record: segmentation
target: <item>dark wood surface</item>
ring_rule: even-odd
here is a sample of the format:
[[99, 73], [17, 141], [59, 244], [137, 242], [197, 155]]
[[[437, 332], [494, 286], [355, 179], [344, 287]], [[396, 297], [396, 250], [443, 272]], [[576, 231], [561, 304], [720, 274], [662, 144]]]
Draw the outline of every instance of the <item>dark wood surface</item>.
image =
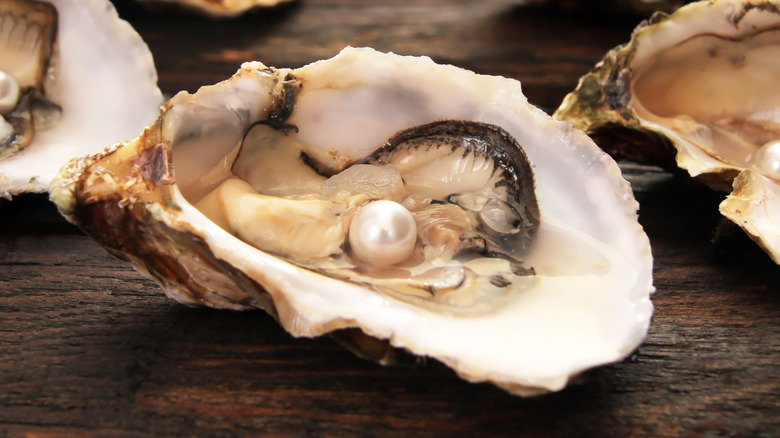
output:
[[[626, 164], [623, 168], [641, 205], [640, 220], [651, 239], [655, 259], [656, 311], [647, 341], [624, 362], [593, 370], [563, 392], [530, 399], [517, 398], [489, 385], [464, 383], [445, 367], [432, 360], [413, 368], [387, 368], [356, 358], [329, 339], [294, 339], [261, 311], [242, 313], [188, 308], [166, 299], [159, 288], [65, 222], [43, 195], [28, 195], [0, 202], [0, 435], [25, 437], [84, 436], [451, 436], [599, 436], [768, 437], [780, 434], [780, 269], [738, 230], [718, 227], [717, 207], [722, 195], [657, 169]], [[580, 77], [611, 47], [626, 40], [640, 18], [566, 14], [503, 0], [475, 1], [386, 2], [301, 0], [297, 3], [223, 22], [168, 9], [151, 12], [128, 0], [116, 3], [120, 12], [147, 41], [155, 57], [163, 93], [170, 94], [227, 79], [245, 60], [258, 60], [277, 67], [295, 67], [336, 54], [345, 45], [368, 46], [404, 54], [427, 54], [437, 61], [521, 80], [529, 100], [551, 113]]]

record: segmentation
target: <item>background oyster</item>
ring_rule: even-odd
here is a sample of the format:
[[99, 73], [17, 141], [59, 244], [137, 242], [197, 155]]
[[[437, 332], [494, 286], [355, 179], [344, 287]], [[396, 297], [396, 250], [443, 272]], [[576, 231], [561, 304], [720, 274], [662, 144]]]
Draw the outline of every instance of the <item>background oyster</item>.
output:
[[43, 2], [28, 0], [9, 0], [0, 4], [0, 102], [0, 197], [8, 197], [21, 192], [44, 192], [58, 169], [70, 158], [96, 152], [110, 144], [131, 138], [158, 115], [162, 96], [156, 84], [157, 78], [152, 58], [146, 45], [128, 23], [119, 19], [112, 5], [107, 0], [52, 0]]
[[229, 18], [238, 16], [250, 10], [258, 8], [275, 6], [281, 3], [285, 3], [292, 0], [139, 0], [150, 5], [163, 4], [174, 5], [189, 9], [216, 18]]
[[668, 16], [659, 14], [636, 28], [629, 43], [615, 48], [589, 73], [582, 78], [576, 90], [568, 95], [555, 113], [554, 118], [570, 121], [593, 136], [604, 149], [617, 156], [669, 166], [675, 153], [676, 164], [698, 179], [719, 190], [735, 190], [720, 206], [721, 213], [742, 227], [780, 264], [780, 175], [780, 90], [777, 79], [780, 72], [780, 8], [776, 3], [763, 0], [716, 0], [689, 4]]
[[588, 368], [623, 358], [641, 342], [649, 326], [652, 260], [648, 240], [636, 220], [637, 205], [616, 164], [585, 135], [528, 104], [516, 80], [485, 76], [419, 58], [348, 48], [334, 58], [294, 70], [269, 68], [259, 63], [246, 63], [233, 78], [190, 95], [182, 92], [169, 101], [157, 121], [133, 141], [69, 163], [52, 184], [51, 195], [61, 212], [117, 255], [129, 260], [141, 271], [158, 281], [169, 296], [183, 303], [233, 309], [264, 307], [294, 336], [314, 336], [330, 333], [362, 355], [384, 362], [392, 361], [393, 347], [440, 360], [470, 381], [489, 381], [516, 394], [527, 395], [561, 389], [571, 377]]
[[595, 11], [611, 13], [627, 13], [640, 14], [648, 16], [656, 11], [671, 12], [689, 1], [683, 0], [532, 0], [533, 3], [549, 3], [561, 8], [568, 10], [573, 10], [593, 12]]

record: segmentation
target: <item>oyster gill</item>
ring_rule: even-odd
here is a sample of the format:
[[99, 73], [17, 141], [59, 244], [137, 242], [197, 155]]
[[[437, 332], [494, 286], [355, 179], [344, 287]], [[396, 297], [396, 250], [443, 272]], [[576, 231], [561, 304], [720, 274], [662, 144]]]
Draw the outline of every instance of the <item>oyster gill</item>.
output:
[[0, 198], [27, 191], [44, 192], [57, 171], [68, 159], [97, 151], [115, 142], [131, 138], [158, 115], [162, 96], [156, 84], [156, 74], [150, 52], [137, 33], [124, 21], [119, 19], [112, 5], [107, 0], [8, 0], [0, 4], [0, 91], [3, 95], [0, 112]]
[[[571, 377], [586, 369], [626, 357], [645, 337], [652, 311], [650, 300], [652, 261], [648, 241], [636, 219], [637, 205], [616, 164], [583, 133], [529, 105], [515, 80], [480, 75], [420, 58], [348, 48], [335, 57], [294, 70], [269, 68], [257, 62], [244, 64], [233, 78], [190, 95], [182, 92], [165, 104], [162, 116], [136, 139], [93, 156], [71, 161], [52, 184], [51, 197], [62, 213], [113, 252], [159, 282], [169, 296], [183, 303], [234, 309], [263, 307], [296, 337], [332, 333], [371, 357], [384, 362], [387, 350], [369, 340], [377, 339], [420, 356], [435, 357], [469, 381], [489, 381], [516, 394], [526, 395], [561, 389]], [[442, 225], [444, 245], [430, 244], [434, 252], [390, 265], [340, 256], [352, 250], [340, 229], [334, 246], [315, 244], [324, 251], [294, 252], [350, 220], [350, 206], [374, 197], [413, 210], [431, 205], [444, 209], [414, 221], [419, 230]], [[307, 223], [325, 230], [286, 248], [259, 249], [271, 243], [240, 238], [254, 230], [223, 205], [227, 200], [240, 206], [270, 200], [274, 206], [248, 210], [264, 217], [256, 231], [300, 221], [303, 213], [266, 217], [279, 209], [299, 209], [324, 221]], [[424, 177], [437, 173], [432, 166], [417, 175], [397, 159], [410, 150], [409, 159], [436, 164], [460, 163], [466, 183], [446, 179], [425, 190]], [[476, 212], [484, 199], [514, 206], [489, 215], [496, 231], [488, 231]], [[476, 281], [449, 281], [453, 270], [500, 273], [501, 277], [473, 275]], [[408, 288], [410, 271], [420, 260], [432, 261], [412, 284], [426, 283], [429, 289]], [[464, 231], [486, 243], [460, 253]], [[246, 202], [219, 195], [220, 190], [244, 197]], [[509, 212], [530, 220], [501, 220]], [[502, 236], [519, 243], [520, 249], [504, 245]], [[447, 282], [446, 293], [426, 293]], [[276, 233], [279, 241], [298, 237], [294, 234]], [[457, 154], [442, 157], [435, 152], [449, 149]], [[472, 154], [484, 142], [489, 151]], [[522, 228], [527, 236], [514, 239]]]
[[[776, 3], [763, 0], [716, 0], [692, 3], [667, 16], [660, 14], [635, 29], [631, 41], [610, 51], [595, 68], [581, 79], [576, 90], [567, 96], [553, 117], [570, 121], [593, 136], [602, 147], [612, 154], [636, 160], [669, 165], [671, 145], [676, 153], [676, 163], [694, 177], [719, 190], [735, 190], [720, 206], [721, 212], [741, 227], [780, 264], [780, 199], [775, 194], [780, 192], [780, 155], [777, 144], [780, 134], [780, 87], [776, 84], [780, 70], [780, 8]], [[740, 172], [746, 174], [733, 181]]]

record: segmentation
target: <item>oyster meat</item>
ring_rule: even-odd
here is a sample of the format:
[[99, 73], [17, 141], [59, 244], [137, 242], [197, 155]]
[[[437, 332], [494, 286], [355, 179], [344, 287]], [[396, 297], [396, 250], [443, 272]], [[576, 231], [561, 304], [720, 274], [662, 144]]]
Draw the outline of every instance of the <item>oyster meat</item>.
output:
[[612, 154], [636, 160], [666, 165], [673, 161], [671, 155], [676, 154], [676, 164], [691, 175], [717, 189], [732, 192], [720, 206], [721, 213], [740, 226], [780, 264], [780, 87], [777, 79], [780, 74], [780, 5], [764, 0], [714, 0], [692, 3], [669, 15], [658, 14], [635, 29], [630, 42], [611, 50], [597, 66], [581, 79], [576, 90], [568, 95], [555, 113], [554, 118], [570, 121], [593, 136], [600, 145]]
[[258, 62], [246, 63], [230, 80], [170, 99], [157, 121], [134, 140], [68, 163], [51, 186], [51, 197], [63, 214], [116, 254], [159, 282], [170, 297], [187, 304], [233, 309], [265, 308], [295, 337], [330, 334], [362, 355], [387, 364], [398, 349], [440, 360], [470, 381], [489, 381], [516, 394], [527, 395], [562, 389], [570, 378], [587, 369], [625, 357], [644, 339], [652, 312], [652, 260], [648, 240], [637, 221], [637, 205], [615, 162], [583, 133], [528, 104], [517, 81], [435, 64], [430, 58], [401, 56], [348, 47], [335, 57], [294, 70], [269, 68]]
[[158, 116], [163, 97], [156, 85], [157, 78], [151, 55], [146, 45], [128, 23], [119, 19], [112, 5], [107, 0], [4, 0], [0, 5], [0, 198], [27, 191], [44, 192], [58, 169], [70, 158], [96, 152], [113, 143], [131, 138]]

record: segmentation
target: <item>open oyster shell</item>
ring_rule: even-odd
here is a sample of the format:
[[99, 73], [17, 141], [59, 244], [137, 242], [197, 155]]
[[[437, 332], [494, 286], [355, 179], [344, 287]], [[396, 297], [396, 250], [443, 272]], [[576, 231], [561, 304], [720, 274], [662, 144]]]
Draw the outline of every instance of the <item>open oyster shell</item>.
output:
[[[527, 104], [518, 82], [436, 64], [426, 57], [406, 57], [349, 47], [333, 58], [294, 70], [269, 68], [257, 62], [247, 63], [230, 79], [190, 94], [181, 92], [164, 105], [163, 114], [135, 140], [68, 163], [51, 186], [51, 197], [63, 214], [114, 253], [160, 283], [168, 296], [187, 304], [231, 309], [264, 308], [295, 336], [331, 334], [363, 355], [385, 363], [396, 348], [442, 361], [469, 381], [489, 381], [516, 394], [527, 395], [561, 389], [571, 377], [589, 368], [626, 357], [644, 338], [651, 318], [652, 260], [648, 240], [637, 221], [637, 205], [616, 164], [583, 133]], [[408, 227], [417, 227], [410, 247], [403, 248]], [[378, 204], [383, 214], [358, 217]], [[356, 223], [376, 225], [378, 238]], [[394, 224], [382, 228], [386, 217]]]
[[587, 132], [606, 150], [612, 154], [634, 160], [670, 165], [674, 153], [677, 166], [716, 189], [733, 192], [721, 205], [720, 212], [741, 227], [780, 264], [780, 231], [780, 145], [780, 89], [777, 78], [780, 73], [780, 5], [763, 0], [715, 0], [692, 3], [667, 16], [660, 13], [636, 28], [629, 43], [615, 48], [580, 81], [576, 90], [568, 95], [554, 114], [555, 118], [570, 121]]
[[0, 6], [0, 119], [0, 197], [10, 197], [21, 192], [44, 192], [59, 168], [70, 158], [96, 152], [111, 144], [132, 138], [158, 115], [163, 98], [156, 84], [157, 78], [151, 54], [146, 45], [128, 23], [120, 19], [112, 5], [107, 0], [6, 0]]

